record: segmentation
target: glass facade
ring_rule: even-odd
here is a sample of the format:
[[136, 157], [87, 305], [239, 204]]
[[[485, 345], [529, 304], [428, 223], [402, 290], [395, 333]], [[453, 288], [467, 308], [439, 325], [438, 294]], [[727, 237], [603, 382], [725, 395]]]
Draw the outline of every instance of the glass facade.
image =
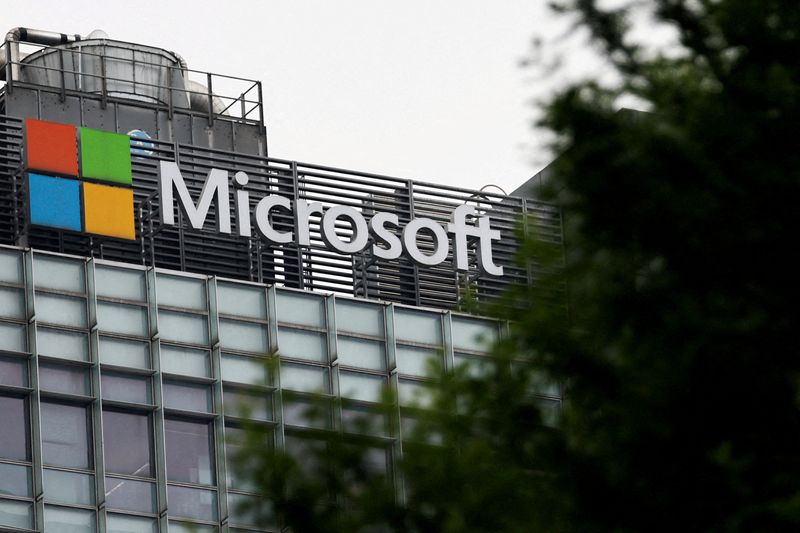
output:
[[[234, 452], [244, 418], [263, 424], [275, 447], [298, 453], [314, 445], [313, 432], [321, 427], [366, 434], [375, 450], [370, 457], [376, 468], [389, 469], [405, 428], [413, 422], [416, 397], [428, 384], [425, 378], [432, 360], [445, 369], [468, 363], [478, 373], [489, 341], [502, 334], [503, 324], [460, 314], [274, 287], [0, 246], [0, 528], [56, 532], [89, 532], [228, 531], [261, 531], [236, 512], [236, 504], [253, 497], [252, 487], [229, 471], [226, 452]], [[400, 406], [368, 426], [353, 422], [379, 400], [386, 387], [397, 392]], [[544, 385], [536, 391], [542, 402], [558, 410], [560, 388]], [[322, 416], [310, 420], [305, 411], [311, 405], [322, 409]]]

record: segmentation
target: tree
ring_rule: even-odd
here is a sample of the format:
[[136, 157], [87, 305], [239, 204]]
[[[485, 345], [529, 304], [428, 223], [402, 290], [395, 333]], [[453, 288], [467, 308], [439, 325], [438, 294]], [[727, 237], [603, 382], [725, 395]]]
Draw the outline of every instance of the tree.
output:
[[[797, 530], [800, 525], [800, 367], [798, 307], [792, 287], [799, 271], [791, 228], [799, 227], [800, 159], [797, 137], [800, 121], [800, 7], [795, 0], [654, 0], [649, 3], [656, 21], [676, 29], [680, 46], [659, 54], [633, 42], [628, 25], [632, 7], [603, 8], [596, 0], [573, 0], [556, 7], [588, 30], [618, 77], [616, 82], [583, 81], [565, 88], [546, 104], [544, 124], [557, 135], [547, 195], [563, 207], [567, 248], [565, 265], [536, 286], [517, 287], [491, 312], [513, 319], [510, 336], [495, 347], [493, 368], [479, 378], [462, 369], [449, 373], [433, 368], [440, 385], [432, 394], [433, 409], [423, 411], [399, 468], [404, 482], [403, 498], [395, 498], [396, 482], [366, 469], [363, 448], [341, 436], [331, 436], [320, 455], [322, 468], [297, 475], [297, 464], [249, 451], [245, 459], [256, 466], [265, 492], [275, 498], [279, 515], [295, 531], [685, 531]], [[544, 424], [532, 389], [540, 379], [566, 384], [568, 390], [557, 428]], [[557, 265], [561, 258], [532, 238], [524, 246], [521, 260]], [[549, 299], [567, 280], [569, 318], [555, 305], [525, 305]], [[647, 112], [619, 112], [619, 100], [632, 95]], [[527, 308], [508, 316], [511, 304]], [[511, 364], [524, 355], [526, 365]]]

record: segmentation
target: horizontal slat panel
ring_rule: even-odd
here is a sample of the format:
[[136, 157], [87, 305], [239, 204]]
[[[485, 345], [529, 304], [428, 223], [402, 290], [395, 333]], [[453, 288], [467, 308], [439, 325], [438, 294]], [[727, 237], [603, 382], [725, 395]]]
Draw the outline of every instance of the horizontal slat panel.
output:
[[[552, 205], [500, 194], [412, 181], [399, 178], [154, 140], [146, 153], [132, 152], [138, 241], [128, 242], [25, 226], [26, 200], [21, 160], [22, 122], [16, 118], [0, 117], [0, 242], [10, 244], [25, 242], [34, 247], [75, 254], [227, 277], [282, 284], [289, 286], [441, 308], [456, 307], [466, 286], [479, 300], [496, 298], [512, 282], [533, 282], [546, 273], [536, 264], [524, 269], [515, 265], [517, 227], [525, 214], [540, 239], [560, 246], [562, 242], [561, 212]], [[302, 250], [291, 244], [277, 249], [260, 240], [215, 234], [216, 210], [212, 205], [205, 230], [199, 231], [183, 228], [183, 214], [174, 207], [180, 227], [161, 226], [157, 194], [159, 160], [178, 161], [189, 192], [197, 199], [210, 168], [248, 173], [251, 211], [263, 195], [270, 194], [319, 202], [326, 206], [347, 205], [361, 211], [368, 221], [375, 211], [395, 213], [402, 223], [423, 216], [446, 225], [455, 207], [468, 202], [479, 215], [490, 215], [493, 228], [501, 232], [502, 240], [493, 244], [494, 261], [506, 270], [503, 278], [480, 277], [476, 267], [467, 274], [454, 272], [452, 254], [441, 264], [432, 268], [416, 267], [404, 258], [394, 261], [378, 260], [368, 250], [356, 256], [342, 255], [325, 248], [321, 238], [319, 216], [310, 218], [311, 247]], [[272, 224], [291, 231], [293, 224], [291, 215], [277, 211]], [[420, 233], [419, 246], [422, 251], [432, 251], [432, 237]], [[343, 221], [336, 226], [338, 235], [347, 238], [352, 230]], [[477, 265], [476, 248], [473, 244], [468, 253], [470, 265]], [[564, 296], [556, 289], [553, 302]]]

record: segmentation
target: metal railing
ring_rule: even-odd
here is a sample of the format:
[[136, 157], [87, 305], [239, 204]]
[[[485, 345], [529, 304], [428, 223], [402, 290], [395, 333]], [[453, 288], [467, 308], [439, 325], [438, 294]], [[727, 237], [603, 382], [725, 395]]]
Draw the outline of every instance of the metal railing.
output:
[[[0, 47], [0, 57], [5, 58], [5, 91], [12, 93], [15, 85], [32, 86], [58, 93], [63, 101], [67, 94], [96, 94], [104, 108], [109, 98], [132, 98], [142, 105], [153, 105], [167, 110], [171, 119], [174, 109], [206, 113], [210, 124], [216, 119], [234, 120], [264, 125], [261, 81], [196, 70], [181, 66], [176, 59], [173, 64], [148, 61], [140, 56], [157, 55], [153, 52], [143, 52], [132, 49], [130, 58], [84, 50], [80, 47], [104, 48], [104, 44], [84, 44], [92, 41], [82, 41], [65, 46], [49, 46], [27, 43], [4, 42]], [[149, 80], [141, 74], [161, 69], [165, 72], [163, 79]], [[28, 52], [20, 60], [14, 57], [12, 46], [22, 46]], [[192, 101], [205, 100], [205, 109], [201, 110], [192, 107]], [[120, 71], [129, 72], [130, 76], [113, 75]], [[170, 53], [165, 51], [161, 57], [167, 58]], [[92, 65], [92, 70], [85, 69], [85, 65]], [[115, 50], [125, 50], [120, 47], [111, 47]]]

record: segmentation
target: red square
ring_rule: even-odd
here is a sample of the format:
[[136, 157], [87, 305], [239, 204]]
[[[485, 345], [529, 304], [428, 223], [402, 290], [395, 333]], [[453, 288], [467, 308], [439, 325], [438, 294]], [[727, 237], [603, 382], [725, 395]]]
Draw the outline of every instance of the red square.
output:
[[25, 149], [27, 166], [28, 169], [63, 175], [78, 177], [77, 130], [75, 126], [27, 118], [25, 122], [26, 130], [26, 145]]

